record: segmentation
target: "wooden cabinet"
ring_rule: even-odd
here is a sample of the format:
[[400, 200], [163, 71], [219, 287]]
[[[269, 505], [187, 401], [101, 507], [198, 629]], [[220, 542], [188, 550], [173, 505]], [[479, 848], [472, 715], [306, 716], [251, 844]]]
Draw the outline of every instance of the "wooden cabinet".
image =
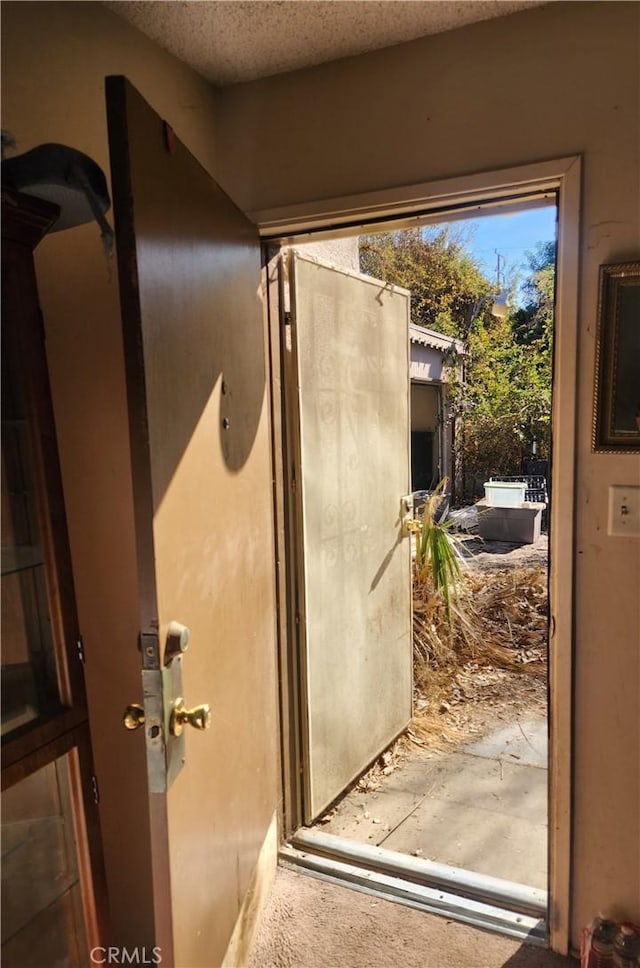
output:
[[56, 207], [34, 198], [2, 190], [2, 759], [2, 960], [6, 968], [53, 965], [83, 968], [89, 961], [89, 949], [98, 944], [104, 925], [104, 886], [79, 631], [42, 324], [33, 263], [33, 250], [59, 215]]

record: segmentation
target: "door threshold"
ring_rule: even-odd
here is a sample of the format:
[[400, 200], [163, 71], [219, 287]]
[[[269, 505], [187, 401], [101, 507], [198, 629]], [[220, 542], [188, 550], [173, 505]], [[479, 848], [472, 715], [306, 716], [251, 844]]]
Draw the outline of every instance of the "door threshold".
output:
[[310, 829], [301, 829], [280, 849], [279, 858], [282, 865], [336, 884], [432, 913], [442, 915], [474, 927], [488, 930], [542, 946], [548, 944], [547, 914], [547, 892], [499, 879], [396, 853], [387, 849], [358, 843]]

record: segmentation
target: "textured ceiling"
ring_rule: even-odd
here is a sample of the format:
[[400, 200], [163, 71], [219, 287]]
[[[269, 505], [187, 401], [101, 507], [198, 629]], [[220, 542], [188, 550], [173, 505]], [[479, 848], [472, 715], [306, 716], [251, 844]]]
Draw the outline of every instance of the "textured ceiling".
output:
[[221, 86], [259, 78], [390, 46], [422, 36], [441, 32], [475, 22], [504, 15], [533, 6], [542, 6], [545, 0], [355, 0], [216, 0], [104, 0], [106, 6], [129, 21], [153, 40], [215, 84]]

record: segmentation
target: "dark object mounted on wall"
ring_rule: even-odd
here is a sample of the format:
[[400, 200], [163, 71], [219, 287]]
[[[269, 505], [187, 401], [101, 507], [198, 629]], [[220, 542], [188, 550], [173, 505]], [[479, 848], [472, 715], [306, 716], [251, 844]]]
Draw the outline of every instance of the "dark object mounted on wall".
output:
[[113, 232], [104, 214], [111, 208], [105, 175], [101, 169], [90, 157], [75, 149], [61, 144], [50, 143], [38, 146], [20, 155], [1, 160], [2, 185], [54, 203], [60, 208], [60, 217], [49, 231], [57, 232], [95, 220], [99, 225], [106, 252], [110, 253], [113, 246]]
[[597, 452], [640, 452], [640, 261], [600, 266], [593, 434], [593, 449]]

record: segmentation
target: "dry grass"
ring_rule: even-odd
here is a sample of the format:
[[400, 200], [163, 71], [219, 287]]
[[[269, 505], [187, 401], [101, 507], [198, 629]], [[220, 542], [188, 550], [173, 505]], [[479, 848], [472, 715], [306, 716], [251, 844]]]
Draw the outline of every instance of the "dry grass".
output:
[[[413, 744], [430, 751], [443, 750], [470, 736], [470, 721], [459, 711], [475, 708], [517, 706], [520, 701], [529, 704], [545, 693], [547, 646], [547, 573], [545, 567], [537, 565], [506, 570], [464, 571], [451, 598], [452, 622], [447, 621], [446, 604], [441, 594], [433, 590], [428, 571], [423, 570], [413, 585], [414, 715], [410, 728], [386, 750], [354, 785], [361, 793], [380, 790], [386, 776], [396, 770], [406, 758]], [[334, 815], [332, 810], [319, 822], [327, 822]], [[522, 685], [517, 689], [514, 678]]]
[[547, 613], [547, 577], [545, 567], [537, 567], [487, 572], [465, 572], [458, 584], [451, 605], [451, 622], [447, 617], [446, 603], [428, 582], [415, 580], [413, 591], [414, 623], [413, 629], [415, 702], [416, 712], [412, 728], [415, 739], [432, 748], [455, 739], [455, 729], [446, 723], [443, 715], [449, 711], [452, 691], [461, 673], [471, 666], [477, 670], [499, 668], [526, 673], [544, 673], [546, 666], [548, 620]]

